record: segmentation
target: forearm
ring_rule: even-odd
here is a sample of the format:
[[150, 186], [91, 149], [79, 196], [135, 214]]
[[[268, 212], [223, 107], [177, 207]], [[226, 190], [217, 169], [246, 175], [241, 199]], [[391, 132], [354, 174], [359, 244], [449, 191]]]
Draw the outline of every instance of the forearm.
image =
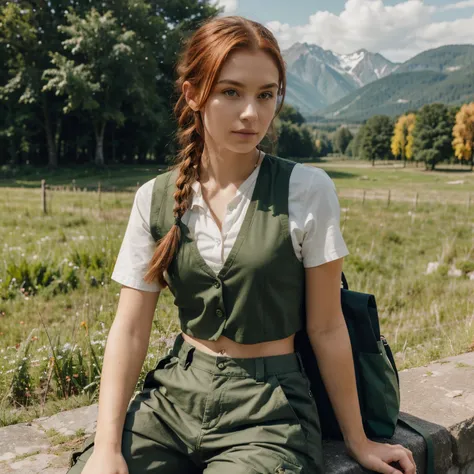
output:
[[352, 352], [349, 335], [345, 324], [333, 330], [322, 333], [308, 333], [312, 347], [317, 359], [323, 381], [341, 429], [346, 445], [350, 448], [364, 443], [367, 439], [363, 428], [356, 385]]
[[123, 426], [127, 408], [137, 382], [148, 348], [150, 330], [146, 328], [139, 331], [132, 331], [127, 324], [122, 324], [116, 320], [113, 324], [109, 333], [104, 358], [100, 387], [98, 419], [95, 442], [96, 447], [106, 447], [113, 450], [120, 450], [121, 446]]

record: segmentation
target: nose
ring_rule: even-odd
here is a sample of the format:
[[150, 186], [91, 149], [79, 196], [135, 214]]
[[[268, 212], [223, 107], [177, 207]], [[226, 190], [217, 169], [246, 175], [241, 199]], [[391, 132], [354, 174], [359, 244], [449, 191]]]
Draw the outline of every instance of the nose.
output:
[[253, 121], [257, 119], [258, 118], [257, 107], [254, 101], [255, 100], [248, 100], [245, 104], [245, 105], [241, 113], [241, 119], [244, 120], [248, 120]]

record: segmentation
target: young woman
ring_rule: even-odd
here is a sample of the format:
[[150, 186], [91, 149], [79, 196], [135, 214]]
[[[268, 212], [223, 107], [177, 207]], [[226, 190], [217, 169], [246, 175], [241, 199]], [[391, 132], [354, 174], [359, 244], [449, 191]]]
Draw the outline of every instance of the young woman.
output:
[[[178, 67], [180, 97], [176, 105], [181, 149], [175, 168], [154, 178], [138, 190], [113, 276], [122, 286], [116, 317], [110, 331], [104, 359], [96, 434], [75, 457], [70, 474], [206, 473], [211, 474], [324, 473], [318, 412], [301, 361], [294, 349], [294, 333], [307, 330], [350, 455], [367, 468], [388, 474], [401, 473], [388, 464], [398, 460], [405, 473], [415, 473], [412, 452], [399, 445], [378, 444], [367, 439], [362, 428], [349, 338], [340, 306], [340, 284], [343, 258], [348, 252], [339, 228], [339, 205], [333, 183], [324, 171], [263, 153], [257, 149], [282, 105], [285, 92], [285, 67], [275, 37], [264, 26], [237, 16], [208, 20], [189, 40]], [[168, 285], [178, 307], [182, 331], [170, 353], [147, 375], [143, 390], [129, 403], [147, 351], [153, 316], [159, 293]]]

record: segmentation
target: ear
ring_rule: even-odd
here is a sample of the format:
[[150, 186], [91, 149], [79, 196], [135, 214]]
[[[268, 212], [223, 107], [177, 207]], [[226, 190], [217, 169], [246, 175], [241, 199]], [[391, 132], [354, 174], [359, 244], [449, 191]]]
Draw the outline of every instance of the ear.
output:
[[198, 104], [196, 100], [196, 91], [194, 87], [189, 81], [185, 81], [182, 87], [182, 91], [185, 97], [186, 101], [193, 111], [198, 111], [199, 109]]

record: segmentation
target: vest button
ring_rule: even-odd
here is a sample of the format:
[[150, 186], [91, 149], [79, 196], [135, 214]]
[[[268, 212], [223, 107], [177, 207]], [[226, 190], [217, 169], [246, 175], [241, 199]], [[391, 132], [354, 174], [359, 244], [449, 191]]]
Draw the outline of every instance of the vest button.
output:
[[217, 365], [218, 368], [222, 370], [225, 368], [225, 364], [223, 362], [219, 362]]
[[214, 285], [216, 288], [220, 288], [221, 284], [219, 280], [216, 280], [214, 283]]
[[216, 315], [219, 317], [222, 317], [223, 315], [223, 311], [221, 309], [217, 309], [216, 311]]

